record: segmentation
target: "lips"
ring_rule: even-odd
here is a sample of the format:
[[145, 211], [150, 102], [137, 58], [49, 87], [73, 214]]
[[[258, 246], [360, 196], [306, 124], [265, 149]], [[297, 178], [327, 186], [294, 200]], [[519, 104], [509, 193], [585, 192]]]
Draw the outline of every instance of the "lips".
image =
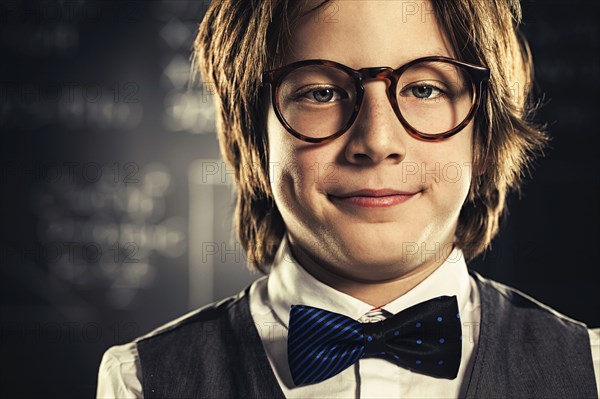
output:
[[336, 197], [341, 198], [358, 197], [356, 196], [365, 197], [380, 197], [398, 195], [402, 195], [407, 196], [414, 195], [420, 191], [400, 191], [392, 189], [359, 189], [361, 190], [352, 191], [347, 193], [337, 194], [330, 194]]
[[330, 194], [330, 199], [334, 202], [339, 203], [344, 205], [355, 206], [366, 208], [381, 208], [394, 206], [403, 203], [420, 194], [420, 191], [402, 191], [391, 189], [363, 189], [359, 190], [337, 194]]

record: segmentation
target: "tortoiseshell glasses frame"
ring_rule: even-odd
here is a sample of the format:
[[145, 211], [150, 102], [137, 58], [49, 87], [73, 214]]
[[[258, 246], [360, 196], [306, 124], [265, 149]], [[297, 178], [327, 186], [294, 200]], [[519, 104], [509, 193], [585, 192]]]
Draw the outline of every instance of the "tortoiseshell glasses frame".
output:
[[[379, 80], [388, 81], [387, 96], [396, 115], [408, 133], [416, 139], [428, 141], [440, 141], [448, 138], [460, 132], [473, 118], [478, 110], [485, 85], [489, 81], [491, 73], [489, 68], [459, 61], [451, 58], [440, 56], [428, 56], [413, 60], [395, 69], [388, 67], [373, 67], [356, 70], [337, 62], [328, 60], [318, 59], [303, 60], [262, 73], [261, 78], [261, 85], [269, 84], [271, 89], [271, 100], [276, 116], [288, 132], [300, 140], [311, 143], [325, 143], [331, 141], [345, 133], [354, 123], [359, 113], [365, 91], [363, 83], [368, 80]], [[355, 80], [356, 99], [352, 113], [347, 122], [341, 129], [325, 137], [316, 138], [307, 136], [297, 131], [285, 120], [280, 109], [279, 96], [280, 85], [286, 76], [297, 69], [305, 66], [324, 66], [334, 68], [343, 72]], [[471, 103], [471, 107], [464, 120], [455, 127], [445, 132], [433, 134], [421, 132], [410, 125], [401, 112], [397, 99], [396, 91], [400, 77], [408, 69], [416, 64], [425, 62], [438, 62], [447, 63], [460, 68], [470, 79], [473, 94]]]

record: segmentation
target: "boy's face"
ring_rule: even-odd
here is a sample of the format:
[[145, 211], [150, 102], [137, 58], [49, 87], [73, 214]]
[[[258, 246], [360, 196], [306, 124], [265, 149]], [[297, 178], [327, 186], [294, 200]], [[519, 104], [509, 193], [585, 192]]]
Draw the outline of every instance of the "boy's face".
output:
[[[471, 180], [471, 149], [473, 122], [457, 134], [443, 141], [434, 143], [417, 140], [408, 134], [396, 116], [386, 96], [384, 81], [369, 80], [364, 83], [365, 94], [358, 118], [345, 134], [326, 144], [305, 143], [289, 134], [277, 119], [271, 106], [267, 117], [271, 186], [276, 203], [288, 230], [293, 250], [316, 259], [319, 265], [336, 274], [368, 282], [396, 278], [433, 263], [441, 264], [450, 252], [461, 207], [468, 193]], [[430, 55], [438, 55], [456, 58], [436, 22], [429, 3], [410, 1], [336, 1], [331, 7], [303, 18], [293, 34], [291, 45], [292, 52], [285, 60], [284, 64], [306, 59], [325, 59], [339, 62], [355, 69], [378, 66], [398, 67], [414, 59]], [[385, 199], [376, 199], [357, 196], [343, 200], [338, 197], [363, 189], [388, 189], [414, 194], [406, 197], [387, 197], [396, 204], [384, 206]]]

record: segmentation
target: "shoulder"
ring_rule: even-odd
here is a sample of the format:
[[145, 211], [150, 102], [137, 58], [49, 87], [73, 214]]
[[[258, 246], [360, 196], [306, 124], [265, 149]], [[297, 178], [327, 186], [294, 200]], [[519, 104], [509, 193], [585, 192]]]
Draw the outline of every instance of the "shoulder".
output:
[[169, 322], [158, 327], [134, 340], [145, 377], [147, 372], [154, 367], [166, 368], [170, 364], [194, 364], [196, 354], [228, 346], [236, 339], [232, 337], [236, 327], [242, 325], [246, 326], [247, 322], [251, 322], [251, 316], [248, 308], [249, 286], [239, 293], [209, 304], [181, 316]]
[[588, 330], [588, 331], [590, 338], [590, 343], [592, 350], [592, 355], [595, 363], [596, 362], [600, 367], [600, 328], [592, 328]]
[[135, 342], [129, 343], [110, 347], [104, 354], [102, 358], [98, 373], [97, 398], [142, 398], [141, 373], [138, 354]]
[[176, 359], [188, 350], [190, 342], [205, 338], [208, 334], [198, 334], [198, 328], [215, 332], [214, 325], [229, 317], [229, 310], [238, 305], [247, 297], [248, 287], [240, 293], [209, 304], [181, 316], [158, 327], [126, 344], [113, 346], [107, 349], [102, 358], [98, 374], [97, 398], [142, 398], [142, 358], [169, 357]]
[[594, 328], [588, 330], [590, 338], [590, 343], [592, 354], [592, 358], [594, 366], [595, 376], [597, 383], [598, 395], [600, 398], [600, 328]]
[[[475, 385], [475, 396], [505, 396], [511, 392], [530, 393], [525, 396], [552, 397], [558, 392], [562, 392], [564, 397], [593, 397], [596, 390], [598, 371], [597, 351], [591, 341], [597, 329], [589, 329], [586, 324], [569, 317], [544, 304], [519, 290], [482, 276], [469, 268], [469, 272], [476, 282], [479, 290], [481, 315], [480, 334], [472, 379]], [[493, 392], [499, 388], [504, 394]]]
[[484, 277], [470, 268], [469, 272], [477, 283], [480, 293], [482, 305], [495, 308], [498, 316], [502, 315], [507, 318], [512, 317], [527, 321], [543, 321], [552, 323], [558, 326], [562, 325], [567, 328], [576, 329], [581, 331], [583, 329], [588, 330], [588, 326], [584, 323], [563, 314], [519, 290], [488, 278]]

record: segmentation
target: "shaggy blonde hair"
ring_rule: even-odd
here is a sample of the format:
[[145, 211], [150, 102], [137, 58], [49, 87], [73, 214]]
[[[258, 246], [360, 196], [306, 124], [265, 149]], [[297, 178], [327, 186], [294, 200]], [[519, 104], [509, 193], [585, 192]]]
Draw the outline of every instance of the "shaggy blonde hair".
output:
[[[277, 248], [285, 231], [285, 224], [274, 202], [269, 183], [268, 150], [265, 122], [267, 105], [259, 84], [261, 72], [281, 66], [283, 55], [288, 48], [292, 31], [299, 18], [333, 1], [321, 0], [317, 6], [307, 10], [307, 0], [219, 0], [212, 2], [203, 19], [195, 42], [192, 62], [194, 75], [213, 84], [216, 92], [217, 130], [222, 155], [229, 166], [235, 171], [236, 198], [235, 223], [236, 231], [249, 260], [248, 265], [251, 270], [267, 273], [265, 267], [272, 263]], [[506, 205], [506, 195], [511, 190], [517, 190], [534, 157], [543, 151], [548, 138], [543, 129], [532, 122], [533, 113], [539, 106], [532, 99], [533, 66], [529, 45], [519, 31], [521, 8], [518, 0], [430, 0], [434, 13], [459, 60], [489, 67], [492, 75], [475, 119], [473, 147], [473, 177], [470, 191], [461, 211], [456, 232], [457, 244], [468, 262], [488, 248], [498, 231], [500, 218]]]

